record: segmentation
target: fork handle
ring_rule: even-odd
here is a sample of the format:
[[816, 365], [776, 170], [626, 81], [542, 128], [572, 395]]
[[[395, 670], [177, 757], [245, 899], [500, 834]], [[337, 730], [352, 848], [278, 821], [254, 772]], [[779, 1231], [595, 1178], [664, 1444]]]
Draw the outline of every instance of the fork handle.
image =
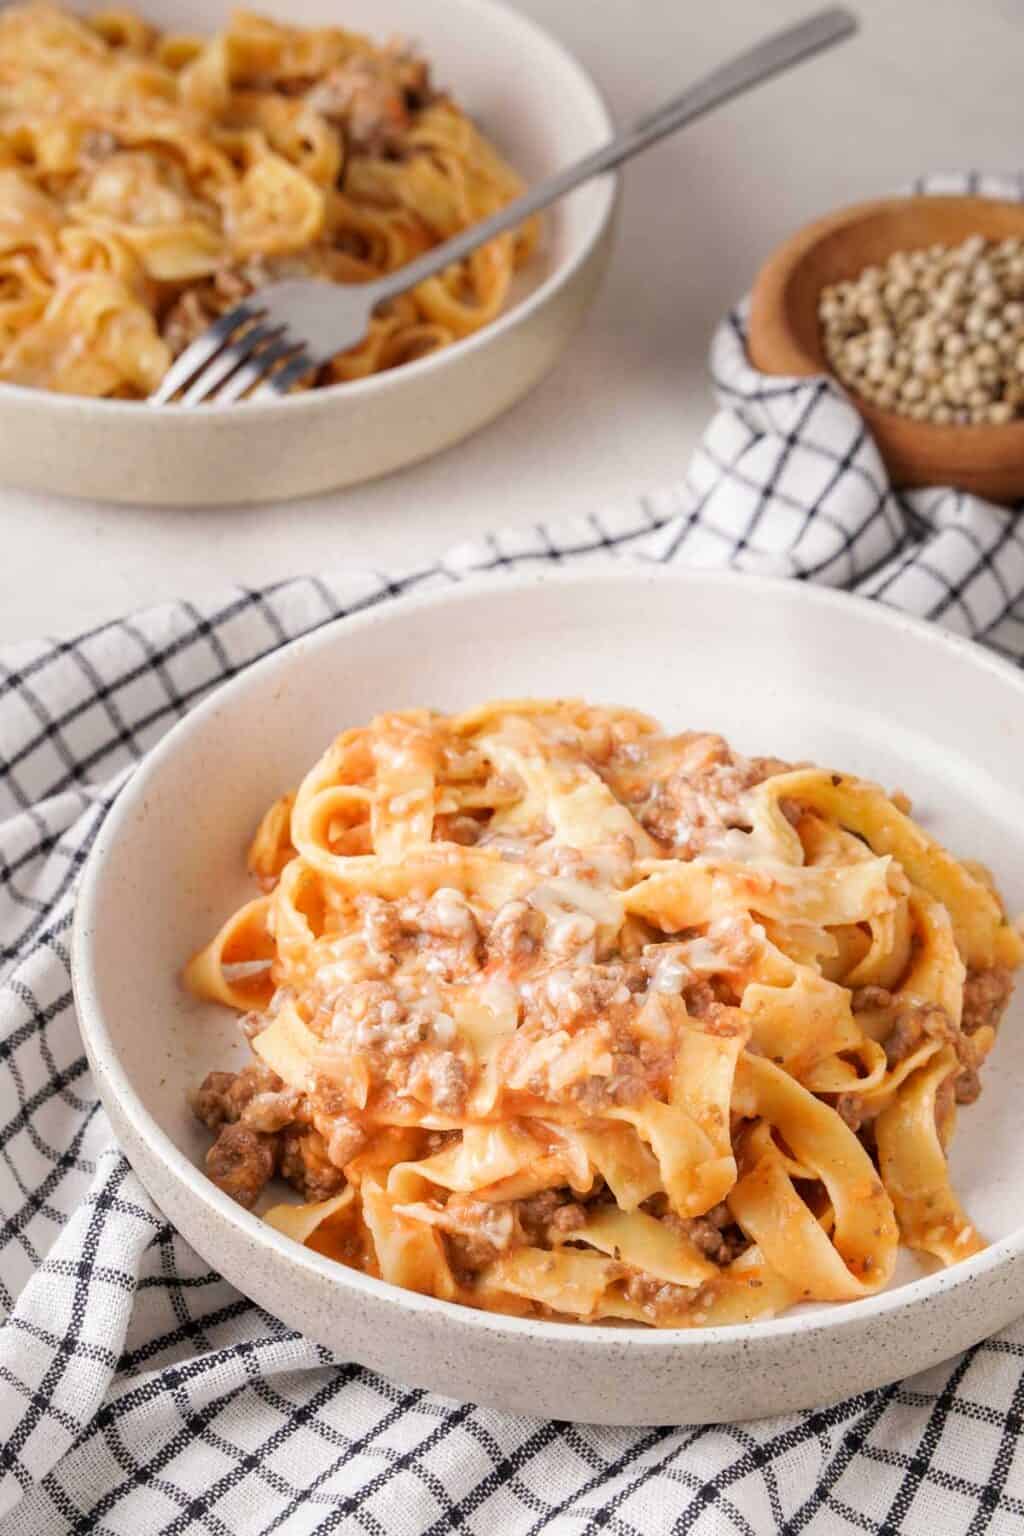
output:
[[492, 238], [522, 224], [526, 219], [586, 181], [621, 164], [721, 104], [811, 56], [853, 35], [859, 26], [855, 15], [844, 7], [832, 7], [772, 35], [715, 70], [681, 94], [583, 158], [534, 187], [502, 209], [383, 278], [368, 285], [374, 306], [403, 292], [458, 261]]

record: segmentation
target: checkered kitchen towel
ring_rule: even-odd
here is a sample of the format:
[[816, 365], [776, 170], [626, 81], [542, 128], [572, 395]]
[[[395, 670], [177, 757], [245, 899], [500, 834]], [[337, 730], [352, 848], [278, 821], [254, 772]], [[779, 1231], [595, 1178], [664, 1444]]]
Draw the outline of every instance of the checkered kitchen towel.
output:
[[349, 571], [165, 606], [68, 640], [15, 645], [0, 658], [0, 1534], [206, 1532], [219, 1536], [340, 1531], [403, 1536], [459, 1530], [489, 1536], [613, 1531], [621, 1536], [874, 1532], [961, 1536], [1024, 1531], [1024, 1468], [1016, 1454], [1024, 1410], [1024, 1323], [919, 1378], [815, 1412], [746, 1425], [629, 1430], [506, 1417], [389, 1382], [302, 1339], [233, 1290], [182, 1241], [137, 1183], [96, 1103], [75, 1022], [67, 948], [76, 880], [108, 806], [146, 751], [210, 689], [291, 638], [364, 606], [501, 568], [620, 557], [767, 571], [849, 587], [973, 635], [1024, 665], [1024, 538], [1007, 512], [946, 490], [895, 497], [853, 410], [829, 383], [762, 379], [745, 363], [741, 312], [720, 328], [711, 355], [721, 406], [683, 485], [646, 502], [569, 524], [485, 537], [427, 568], [390, 576]]

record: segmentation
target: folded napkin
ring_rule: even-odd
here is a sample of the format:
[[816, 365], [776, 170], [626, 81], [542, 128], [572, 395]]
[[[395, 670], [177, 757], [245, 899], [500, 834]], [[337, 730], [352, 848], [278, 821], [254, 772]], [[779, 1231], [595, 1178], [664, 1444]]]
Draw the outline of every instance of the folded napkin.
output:
[[1024, 1467], [1014, 1457], [1024, 1413], [1024, 1323], [915, 1379], [816, 1411], [744, 1425], [629, 1430], [507, 1417], [385, 1380], [299, 1337], [234, 1291], [187, 1246], [152, 1203], [120, 1153], [95, 1099], [74, 1016], [68, 950], [76, 880], [107, 809], [144, 754], [209, 690], [296, 635], [371, 604], [512, 568], [619, 558], [758, 571], [842, 585], [947, 625], [1024, 664], [1024, 540], [1011, 513], [946, 489], [896, 496], [854, 410], [827, 380], [767, 380], [746, 363], [742, 309], [720, 327], [711, 358], [720, 403], [685, 482], [643, 502], [567, 523], [488, 535], [423, 569], [387, 574], [347, 571], [160, 607], [69, 639], [8, 646], [0, 662], [0, 1534], [206, 1532], [223, 1536], [360, 1530], [378, 1536], [425, 1536], [460, 1529], [478, 1536], [610, 1531], [622, 1536], [869, 1532], [962, 1536], [1024, 1530]]

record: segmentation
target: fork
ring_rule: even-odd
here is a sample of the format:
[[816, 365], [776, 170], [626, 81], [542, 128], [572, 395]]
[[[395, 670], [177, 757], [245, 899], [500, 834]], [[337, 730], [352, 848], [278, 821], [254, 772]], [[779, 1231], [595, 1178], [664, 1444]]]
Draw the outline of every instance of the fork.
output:
[[833, 7], [767, 37], [582, 159], [531, 189], [493, 215], [473, 225], [395, 271], [365, 284], [342, 285], [315, 278], [292, 280], [267, 285], [221, 316], [176, 359], [148, 403], [194, 406], [204, 402], [233, 403], [254, 391], [257, 398], [285, 394], [313, 369], [362, 340], [377, 307], [470, 254], [482, 244], [511, 229], [588, 180], [615, 167], [729, 99], [852, 35], [857, 29], [857, 18], [844, 7]]

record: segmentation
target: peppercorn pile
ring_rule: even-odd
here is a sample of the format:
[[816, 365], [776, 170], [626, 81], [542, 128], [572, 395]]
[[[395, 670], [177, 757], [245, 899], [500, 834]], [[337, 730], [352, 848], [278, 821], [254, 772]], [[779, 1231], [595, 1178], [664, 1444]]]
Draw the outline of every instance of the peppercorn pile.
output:
[[824, 288], [819, 299], [819, 315], [828, 362], [839, 379], [856, 394], [882, 408], [935, 424], [1005, 423], [1024, 415], [1024, 241], [1012, 238], [995, 243], [975, 234], [954, 248], [935, 244], [927, 249], [895, 253], [884, 266], [869, 266], [852, 280]]

